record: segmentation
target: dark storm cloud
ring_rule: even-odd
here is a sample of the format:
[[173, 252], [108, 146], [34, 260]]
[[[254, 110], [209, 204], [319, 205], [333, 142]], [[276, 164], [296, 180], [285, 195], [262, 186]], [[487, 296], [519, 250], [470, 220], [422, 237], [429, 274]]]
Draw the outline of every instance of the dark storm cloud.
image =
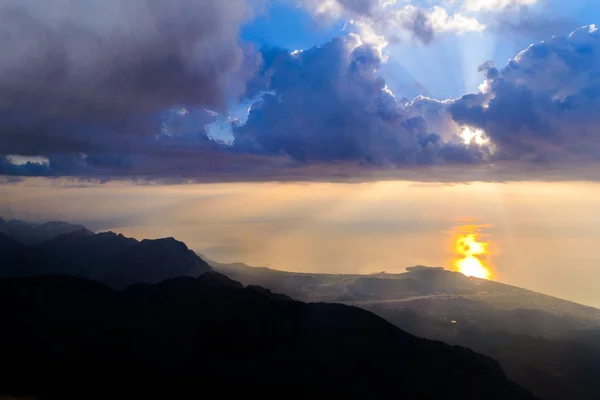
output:
[[248, 11], [243, 0], [176, 0], [167, 2], [158, 0], [94, 0], [90, 1], [32, 0], [5, 0], [0, 3], [0, 50], [3, 55], [0, 61], [0, 108], [53, 115], [105, 115], [139, 112], [152, 112], [166, 104], [197, 105], [216, 107], [224, 105], [228, 73], [238, 69], [242, 62], [243, 52], [238, 42], [238, 27]]
[[9, 158], [0, 155], [0, 175], [15, 176], [47, 176], [51, 175], [52, 171], [47, 163], [31, 162], [27, 162], [23, 164], [18, 165], [13, 163]]
[[247, 123], [235, 129], [235, 148], [267, 154], [286, 154], [301, 162], [318, 161], [353, 160], [380, 165], [435, 164], [450, 162], [477, 162], [482, 160], [483, 154], [478, 151], [468, 151], [463, 143], [445, 141], [428, 127], [428, 121], [417, 115], [411, 116], [387, 89], [384, 79], [377, 74], [382, 62], [381, 56], [373, 47], [363, 44], [357, 36], [352, 35], [300, 52], [291, 53], [277, 49], [266, 48], [262, 50], [264, 63], [262, 71], [258, 78], [249, 84], [251, 97], [259, 90], [272, 91], [251, 107]]
[[245, 83], [259, 62], [256, 53], [245, 51], [239, 39], [239, 27], [251, 11], [244, 0], [174, 0], [170, 1], [154, 0], [1, 0], [0, 6], [0, 154], [42, 155], [91, 153], [100, 154], [137, 152], [141, 148], [145, 148], [154, 136], [181, 134], [183, 126], [164, 126], [178, 122], [164, 118], [165, 109], [187, 107], [191, 113], [186, 120], [195, 122], [196, 133], [203, 134], [204, 125], [215, 118], [203, 108], [223, 109], [229, 98], [243, 92]]
[[490, 66], [486, 68], [486, 88], [481, 94], [464, 96], [449, 105], [448, 110], [457, 122], [483, 129], [498, 148], [497, 158], [520, 159], [539, 161], [554, 161], [600, 159], [600, 135], [598, 128], [600, 121], [600, 33], [592, 26], [579, 29], [568, 37], [555, 37], [547, 41], [531, 46], [509, 62], [505, 68], [499, 69]]

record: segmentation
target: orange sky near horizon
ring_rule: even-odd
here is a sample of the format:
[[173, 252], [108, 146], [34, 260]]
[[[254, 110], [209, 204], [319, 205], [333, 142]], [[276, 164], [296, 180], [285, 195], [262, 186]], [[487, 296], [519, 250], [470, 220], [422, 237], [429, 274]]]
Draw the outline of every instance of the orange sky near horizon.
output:
[[600, 214], [596, 210], [600, 200], [600, 184], [581, 182], [536, 182], [449, 184], [404, 182], [336, 183], [248, 183], [165, 185], [137, 185], [121, 181], [75, 188], [71, 182], [28, 179], [18, 184], [0, 185], [0, 216], [35, 221], [58, 220], [81, 223], [97, 231], [111, 230], [141, 239], [171, 236], [183, 241], [191, 248], [217, 261], [228, 262], [237, 261], [289, 271], [343, 273], [403, 272], [406, 266], [416, 265], [443, 266], [452, 270], [457, 257], [455, 246], [460, 229], [466, 225], [475, 227], [488, 245], [488, 252], [481, 261], [492, 270], [493, 279], [590, 305], [600, 306], [600, 247], [596, 245], [600, 239]]

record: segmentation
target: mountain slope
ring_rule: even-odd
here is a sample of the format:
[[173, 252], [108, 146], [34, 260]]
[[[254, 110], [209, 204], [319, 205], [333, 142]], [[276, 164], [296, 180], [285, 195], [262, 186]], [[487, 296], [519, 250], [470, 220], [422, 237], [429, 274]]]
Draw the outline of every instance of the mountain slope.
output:
[[[569, 325], [565, 326], [563, 338], [549, 339], [535, 333], [543, 331], [543, 325], [537, 326], [538, 319], [527, 320], [519, 330], [532, 329], [530, 334], [519, 334], [503, 327], [501, 315], [490, 314], [485, 318], [476, 313], [469, 314], [468, 307], [454, 313], [428, 312], [411, 304], [405, 308], [393, 307], [383, 304], [371, 304], [360, 306], [382, 317], [400, 328], [417, 336], [443, 341], [450, 344], [465, 346], [499, 361], [509, 378], [529, 389], [533, 393], [547, 400], [594, 399], [600, 398], [600, 335], [598, 331], [581, 331], [571, 328], [570, 334], [566, 334]], [[508, 323], [516, 322], [511, 312], [505, 312]], [[553, 324], [564, 323], [564, 320], [556, 319]], [[493, 325], [486, 325], [484, 321], [493, 321]], [[520, 310], [526, 316], [530, 310]], [[585, 338], [586, 333], [591, 337]]]
[[600, 399], [600, 384], [597, 379], [600, 375], [600, 310], [497, 282], [472, 278], [440, 268], [412, 267], [405, 274], [341, 275], [292, 273], [252, 267], [239, 263], [225, 264], [213, 263], [215, 269], [245, 284], [260, 285], [301, 300], [320, 301], [340, 301], [358, 306], [379, 315], [402, 329], [418, 336], [464, 346], [487, 355], [499, 361], [509, 377], [544, 399]]
[[8, 329], [0, 329], [0, 360], [11, 367], [1, 376], [0, 393], [61, 396], [80, 389], [81, 398], [88, 398], [102, 391], [117, 393], [134, 388], [138, 397], [164, 386], [179, 390], [189, 390], [189, 396], [232, 390], [231, 382], [247, 394], [284, 394], [287, 386], [296, 393], [326, 386], [336, 387], [335, 394], [356, 396], [361, 389], [372, 398], [389, 394], [390, 387], [400, 398], [531, 399], [531, 395], [507, 379], [495, 361], [466, 349], [414, 337], [371, 313], [349, 306], [330, 304], [306, 304], [286, 299], [278, 299], [254, 288], [246, 288], [222, 275], [210, 272], [198, 278], [179, 278], [152, 285], [138, 284], [119, 292], [90, 280], [61, 276], [0, 280], [0, 319]]
[[66, 274], [94, 279], [116, 288], [122, 288], [138, 282], [156, 283], [173, 277], [186, 276], [196, 277], [205, 272], [210, 271], [211, 267], [184, 244], [172, 238], [139, 241], [110, 232], [94, 234], [84, 229], [58, 236], [35, 246], [26, 247], [13, 240], [4, 240], [5, 245], [10, 251], [10, 259], [1, 254], [0, 277], [15, 277], [48, 274]]

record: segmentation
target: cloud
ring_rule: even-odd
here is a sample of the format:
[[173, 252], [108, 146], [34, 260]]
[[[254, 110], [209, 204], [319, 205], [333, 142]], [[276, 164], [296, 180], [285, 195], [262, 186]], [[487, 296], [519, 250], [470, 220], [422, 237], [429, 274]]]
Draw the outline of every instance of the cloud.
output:
[[579, 29], [567, 37], [554, 37], [547, 41], [531, 46], [520, 53], [502, 69], [486, 65], [486, 77], [482, 93], [464, 96], [448, 105], [448, 110], [456, 122], [483, 129], [499, 150], [497, 156], [501, 158], [540, 161], [559, 161], [570, 160], [579, 161], [600, 159], [600, 138], [597, 128], [600, 122], [600, 34], [595, 26], [587, 26]]
[[[33, 146], [48, 158], [48, 163], [31, 163], [25, 166], [14, 165], [5, 159], [0, 171], [7, 175], [77, 176], [94, 177], [133, 177], [166, 179], [179, 177], [206, 180], [236, 177], [241, 180], [266, 179], [306, 179], [307, 172], [319, 177], [329, 175], [334, 179], [349, 179], [348, 170], [355, 174], [358, 165], [386, 168], [405, 166], [467, 163], [474, 164], [483, 162], [487, 156], [485, 147], [468, 146], [454, 134], [440, 135], [430, 128], [425, 112], [417, 107], [415, 102], [408, 106], [397, 100], [377, 72], [383, 60], [376, 47], [362, 42], [357, 35], [352, 34], [298, 53], [276, 48], [264, 48], [261, 52], [263, 64], [258, 75], [248, 82], [246, 96], [250, 99], [259, 98], [251, 105], [246, 124], [234, 124], [234, 145], [228, 146], [210, 140], [202, 126], [214, 119], [214, 113], [202, 109], [174, 108], [160, 115], [161, 133], [153, 136], [135, 137], [124, 135], [117, 142], [104, 140], [103, 131], [86, 126], [83, 142], [65, 146], [60, 140], [60, 123], [56, 122], [54, 140], [33, 144], [23, 141], [22, 146]], [[453, 123], [442, 108], [432, 126], [449, 126]], [[433, 109], [438, 105], [432, 100], [427, 106]], [[15, 147], [9, 154], [20, 154]]]
[[25, 163], [21, 164], [17, 164], [12, 161], [9, 157], [4, 156], [0, 156], [0, 175], [15, 176], [46, 176], [52, 174], [48, 163], [42, 162], [33, 162], [29, 161]]
[[528, 40], [541, 41], [556, 35], [563, 35], [580, 26], [572, 15], [564, 13], [557, 15], [551, 12], [553, 5], [551, 0], [546, 0], [544, 3], [531, 1], [507, 3], [508, 6], [492, 8], [488, 10], [482, 11], [484, 20], [488, 22], [489, 30], [499, 35], [507, 36], [511, 36], [518, 39], [523, 38], [527, 38]]
[[330, 21], [344, 21], [351, 31], [359, 34], [364, 41], [383, 49], [389, 43], [402, 42], [414, 39], [426, 45], [440, 37], [470, 33], [482, 34], [487, 30], [499, 35], [520, 36], [535, 40], [541, 40], [559, 34], [564, 34], [577, 26], [573, 18], [566, 15], [553, 16], [548, 7], [552, 8], [552, 2], [556, 0], [398, 0], [287, 0], [305, 8], [319, 20]]
[[[95, 119], [82, 120], [69, 115], [53, 115], [41, 106], [42, 112], [33, 115], [11, 109], [0, 111], [0, 150], [0, 174], [8, 176], [69, 176], [104, 180], [116, 178], [169, 181], [342, 180], [400, 179], [457, 181], [529, 178], [556, 179], [581, 175], [582, 169], [564, 167], [597, 165], [600, 160], [600, 142], [596, 128], [600, 123], [600, 36], [595, 26], [580, 28], [568, 37], [557, 37], [528, 47], [501, 69], [488, 62], [480, 66], [486, 77], [480, 92], [442, 101], [420, 96], [411, 101], [395, 98], [379, 71], [385, 59], [378, 47], [354, 33], [302, 51], [266, 47], [260, 50], [261, 67], [247, 84], [243, 100], [251, 104], [246, 123], [231, 123], [235, 142], [230, 146], [210, 140], [204, 126], [215, 120], [215, 112], [204, 106], [169, 105], [152, 114], [140, 113], [117, 124]], [[48, 161], [16, 164], [7, 158], [9, 154], [45, 156]], [[586, 179], [598, 179], [588, 174]]]
[[465, 0], [463, 4], [463, 9], [469, 12], [503, 12], [511, 8], [515, 8], [525, 6], [531, 6], [536, 4], [540, 0]]
[[[64, 153], [104, 153], [136, 151], [138, 140], [150, 142], [164, 128], [163, 111], [172, 107], [186, 107], [199, 110], [195, 115], [198, 120], [206, 108], [213, 109], [224, 108], [231, 97], [243, 92], [245, 82], [259, 62], [255, 53], [247, 52], [239, 39], [239, 27], [250, 15], [252, 11], [243, 0], [175, 0], [167, 2], [156, 0], [91, 0], [83, 2], [75, 0], [1, 0], [0, 5], [0, 50], [3, 55], [0, 61], [0, 154], [46, 155]], [[197, 121], [201, 131], [202, 121]]]
[[224, 104], [228, 74], [240, 68], [243, 54], [238, 38], [239, 25], [250, 11], [242, 0], [220, 1], [177, 0], [166, 2], [151, 0], [94, 0], [83, 2], [72, 0], [3, 0], [0, 4], [0, 49], [3, 55], [0, 65], [0, 108], [58, 115], [85, 113], [89, 115], [154, 111], [166, 104], [220, 106]]
[[475, 32], [480, 33], [487, 27], [481, 23], [474, 17], [469, 17], [459, 13], [455, 13], [454, 15], [449, 15], [446, 9], [442, 7], [436, 6], [431, 9], [429, 16], [429, 19], [432, 27], [435, 32], [454, 32], [458, 33]]
[[257, 82], [250, 82], [249, 87], [256, 88], [248, 94], [252, 97], [258, 89], [271, 91], [251, 107], [246, 124], [237, 127], [234, 132], [236, 149], [263, 154], [285, 154], [300, 162], [352, 160], [378, 165], [436, 164], [454, 162], [472, 163], [481, 162], [485, 157], [485, 149], [469, 147], [452, 137], [443, 138], [429, 128], [427, 119], [398, 103], [377, 72], [382, 62], [381, 56], [373, 46], [363, 43], [357, 35], [353, 34], [304, 51], [291, 53], [280, 49], [265, 48], [262, 52], [265, 64]]
[[460, 34], [468, 32], [482, 32], [486, 27], [473, 16], [467, 16], [458, 11], [450, 15], [446, 9], [438, 5], [431, 8], [420, 7], [409, 2], [400, 3], [396, 1], [384, 0], [297, 0], [297, 3], [307, 9], [319, 18], [334, 20], [347, 20], [355, 28], [364, 41], [382, 48], [389, 42], [403, 41], [413, 38], [425, 44], [430, 43], [437, 34], [455, 33]]
[[555, 35], [561, 35], [572, 30], [579, 25], [574, 20], [566, 17], [550, 17], [546, 15], [522, 10], [521, 12], [513, 15], [505, 14], [497, 18], [490, 27], [499, 34], [506, 34], [518, 37], [522, 37], [537, 41], [546, 39]]

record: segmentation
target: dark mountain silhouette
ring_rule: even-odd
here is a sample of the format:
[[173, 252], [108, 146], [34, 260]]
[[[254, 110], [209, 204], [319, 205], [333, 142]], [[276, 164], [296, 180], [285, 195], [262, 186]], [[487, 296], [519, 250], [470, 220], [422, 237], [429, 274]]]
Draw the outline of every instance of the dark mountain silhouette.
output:
[[438, 340], [467, 347], [498, 360], [510, 378], [544, 399], [600, 399], [600, 310], [505, 284], [469, 277], [440, 268], [412, 267], [402, 274], [342, 275], [294, 273], [251, 267], [241, 263], [223, 264], [211, 262], [215, 269], [247, 285], [259, 285], [274, 291], [284, 293], [298, 300], [340, 302], [355, 305], [379, 315], [404, 330], [421, 337]]
[[26, 251], [25, 253], [26, 246], [25, 246], [16, 240], [4, 234], [0, 233], [0, 260], [2, 261], [2, 265], [23, 265], [25, 261]]
[[37, 245], [54, 238], [59, 235], [71, 233], [77, 231], [83, 232], [84, 231], [88, 234], [94, 234], [81, 225], [76, 225], [60, 221], [54, 221], [42, 223], [31, 223], [20, 220], [13, 219], [7, 221], [0, 217], [0, 234], [4, 234], [13, 238], [23, 244], [32, 246]]
[[112, 287], [121, 288], [139, 282], [156, 283], [173, 277], [184, 276], [196, 277], [212, 268], [184, 244], [172, 238], [140, 241], [110, 232], [95, 234], [81, 228], [68, 234], [61, 235], [35, 246], [26, 247], [6, 236], [0, 237], [0, 245], [4, 251], [0, 256], [0, 277], [18, 277], [47, 274], [65, 274], [97, 280]]
[[156, 284], [137, 284], [119, 292], [91, 280], [64, 276], [51, 276], [0, 280], [0, 358], [5, 369], [0, 376], [0, 393], [59, 398], [76, 395], [80, 398], [89, 398], [112, 393], [113, 397], [133, 390], [137, 399], [156, 392], [161, 388], [187, 392], [187, 397], [196, 397], [213, 393], [230, 394], [237, 390], [245, 395], [297, 396], [304, 392], [341, 396], [374, 398], [392, 395], [407, 399], [532, 399], [528, 392], [507, 379], [497, 362], [470, 350], [412, 336], [371, 313], [354, 307], [337, 304], [307, 304], [274, 295], [261, 288], [246, 287], [218, 273], [208, 272], [198, 278], [176, 278]]

